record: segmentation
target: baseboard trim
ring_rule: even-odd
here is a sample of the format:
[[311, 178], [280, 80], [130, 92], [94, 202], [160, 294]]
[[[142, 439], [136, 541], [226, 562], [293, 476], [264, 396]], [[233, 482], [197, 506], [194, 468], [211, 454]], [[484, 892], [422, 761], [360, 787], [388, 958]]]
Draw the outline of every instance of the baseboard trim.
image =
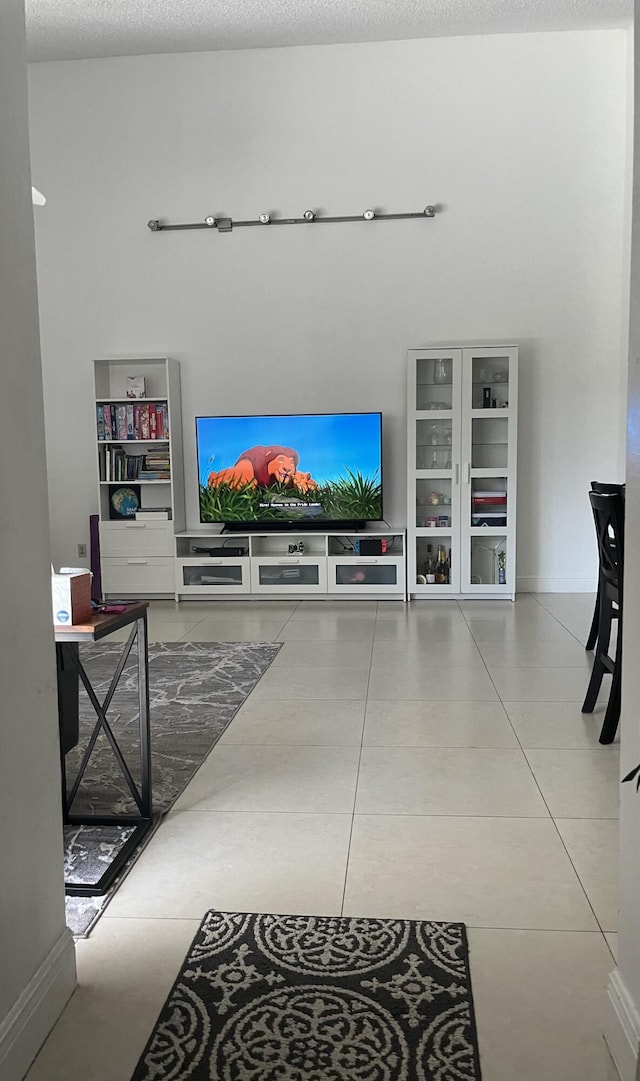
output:
[[597, 583], [591, 578], [553, 578], [537, 576], [517, 576], [516, 583], [516, 589], [518, 593], [528, 592], [535, 593], [595, 593]]
[[21, 1081], [65, 1006], [76, 985], [75, 949], [72, 934], [66, 927], [63, 933], [21, 994], [9, 1013], [0, 1023], [0, 1075], [4, 1081]]
[[610, 974], [608, 989], [610, 1007], [605, 1025], [605, 1039], [622, 1081], [636, 1081], [638, 1064], [640, 1056], [640, 1015], [621, 977], [618, 968]]

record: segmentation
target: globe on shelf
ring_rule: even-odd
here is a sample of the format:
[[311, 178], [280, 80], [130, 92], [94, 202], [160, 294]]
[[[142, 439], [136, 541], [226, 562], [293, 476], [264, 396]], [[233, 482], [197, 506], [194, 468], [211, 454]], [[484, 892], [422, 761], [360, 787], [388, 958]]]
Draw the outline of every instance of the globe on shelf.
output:
[[111, 505], [114, 511], [121, 517], [133, 517], [139, 508], [139, 499], [137, 494], [133, 488], [127, 487], [121, 487], [114, 491], [111, 496]]

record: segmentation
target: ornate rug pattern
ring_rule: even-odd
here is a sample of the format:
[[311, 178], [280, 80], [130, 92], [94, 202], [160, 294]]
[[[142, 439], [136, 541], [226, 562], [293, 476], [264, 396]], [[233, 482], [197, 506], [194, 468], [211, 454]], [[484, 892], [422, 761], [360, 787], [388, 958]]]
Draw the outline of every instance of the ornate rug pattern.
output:
[[[169, 810], [279, 651], [280, 643], [154, 643], [149, 645], [149, 672], [153, 805], [157, 821]], [[72, 809], [74, 813], [125, 814], [136, 809], [106, 737], [100, 734]], [[131, 833], [131, 827], [65, 826], [65, 881], [96, 882]], [[139, 780], [139, 762], [137, 668], [135, 657], [130, 656], [107, 714], [128, 764], [138, 764], [132, 773]], [[100, 701], [105, 697], [119, 652], [118, 646], [98, 643], [90, 647], [81, 647], [81, 658]], [[86, 934], [113, 892], [103, 897], [66, 897], [67, 924], [75, 935]], [[80, 693], [80, 742], [66, 757], [69, 788], [97, 718], [82, 687]], [[140, 854], [139, 847], [129, 864]]]
[[465, 928], [464, 924], [383, 919], [226, 913], [211, 911], [206, 914], [134, 1073], [131, 1081], [481, 1081]]

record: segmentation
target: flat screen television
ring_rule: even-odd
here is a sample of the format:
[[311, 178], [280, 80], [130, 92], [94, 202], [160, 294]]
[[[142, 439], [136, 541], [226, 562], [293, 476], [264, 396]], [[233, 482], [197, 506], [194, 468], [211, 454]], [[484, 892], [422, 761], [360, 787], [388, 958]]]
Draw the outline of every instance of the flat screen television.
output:
[[238, 530], [253, 528], [325, 528], [333, 525], [359, 527], [368, 522], [382, 520], [381, 413], [339, 413], [335, 414], [312, 414], [196, 417], [200, 519], [201, 523], [223, 523], [227, 529]]

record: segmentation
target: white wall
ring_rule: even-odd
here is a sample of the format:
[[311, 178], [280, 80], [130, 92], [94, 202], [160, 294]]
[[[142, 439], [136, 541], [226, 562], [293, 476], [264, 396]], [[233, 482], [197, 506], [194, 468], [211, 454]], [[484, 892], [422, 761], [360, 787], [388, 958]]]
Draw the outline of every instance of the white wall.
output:
[[3, 374], [0, 401], [0, 552], [2, 616], [0, 630], [0, 1078], [15, 1081], [22, 1077], [75, 985], [74, 944], [65, 926], [59, 756], [54, 642], [51, 611], [43, 409], [27, 125], [24, 13], [19, 3], [0, 5], [0, 257], [0, 368]]
[[[640, 644], [640, 36], [635, 33], [635, 98], [631, 251], [630, 326], [629, 332], [625, 566], [624, 585], [624, 640], [621, 728], [621, 778], [629, 773], [640, 761], [640, 673], [637, 662]], [[607, 1021], [606, 1035], [623, 1081], [636, 1081], [640, 1076], [640, 939], [638, 933], [638, 914], [640, 910], [640, 796], [634, 783], [621, 784], [620, 827], [620, 882], [618, 952], [618, 967], [612, 976], [609, 990], [611, 1010]]]
[[[73, 563], [95, 505], [90, 358], [105, 353], [170, 352], [182, 361], [188, 519], [197, 521], [193, 418], [196, 413], [354, 409], [385, 411], [386, 518], [394, 525], [405, 521], [405, 349], [432, 342], [508, 340], [522, 344], [518, 575], [520, 588], [591, 588], [595, 579], [595, 548], [586, 492], [590, 478], [619, 479], [624, 438], [620, 422], [623, 229], [627, 62], [624, 31], [522, 35], [130, 58], [33, 65], [29, 73], [33, 171], [49, 199], [37, 232], [52, 528], [55, 560]], [[208, 213], [245, 219], [265, 210], [291, 216], [311, 207], [334, 215], [359, 212], [372, 205], [388, 211], [416, 210], [437, 203], [443, 211], [432, 221], [159, 234], [147, 231], [146, 220], [201, 221]]]

